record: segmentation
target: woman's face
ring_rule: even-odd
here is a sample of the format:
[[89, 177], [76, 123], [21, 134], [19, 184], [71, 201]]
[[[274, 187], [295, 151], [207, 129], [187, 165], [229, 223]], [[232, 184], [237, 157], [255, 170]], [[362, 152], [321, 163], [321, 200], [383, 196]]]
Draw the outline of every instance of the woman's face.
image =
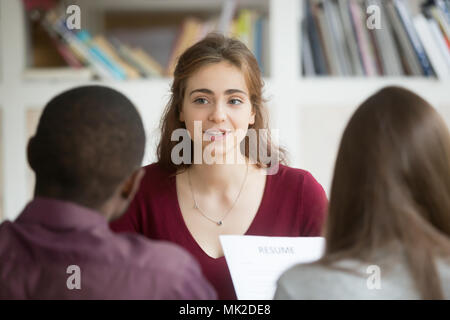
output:
[[[224, 61], [219, 63], [214, 63], [204, 66], [197, 71], [188, 79], [180, 115], [180, 121], [185, 122], [186, 127], [196, 146], [201, 146], [203, 151], [208, 146], [216, 156], [224, 155], [231, 150], [239, 150], [239, 144], [245, 137], [249, 126], [255, 122], [255, 114], [252, 109], [249, 92], [243, 74], [240, 69], [225, 61]], [[197, 122], [197, 126], [201, 125], [201, 137], [199, 135], [200, 130], [196, 128], [197, 135], [194, 134], [194, 122]]]

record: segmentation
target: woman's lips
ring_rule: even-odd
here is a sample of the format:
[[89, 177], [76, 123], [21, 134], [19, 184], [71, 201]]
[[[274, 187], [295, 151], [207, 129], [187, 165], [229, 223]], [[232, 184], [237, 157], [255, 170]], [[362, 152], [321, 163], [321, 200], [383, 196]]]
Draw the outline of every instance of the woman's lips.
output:
[[207, 140], [212, 141], [219, 141], [224, 139], [230, 131], [226, 130], [222, 130], [218, 131], [219, 130], [214, 130], [208, 131], [208, 130], [204, 133], [207, 138]]

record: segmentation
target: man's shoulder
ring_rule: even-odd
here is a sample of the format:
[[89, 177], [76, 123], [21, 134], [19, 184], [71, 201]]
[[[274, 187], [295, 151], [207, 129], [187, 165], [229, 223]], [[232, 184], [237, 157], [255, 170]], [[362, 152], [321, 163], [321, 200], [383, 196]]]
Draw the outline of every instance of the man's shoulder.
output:
[[[136, 234], [123, 233], [117, 236], [121, 237], [120, 242], [124, 242], [129, 249], [121, 258], [119, 265], [124, 265], [125, 260], [125, 267], [121, 270], [115, 270], [113, 274], [119, 274], [124, 275], [129, 279], [134, 279], [123, 284], [127, 289], [132, 288], [132, 295], [140, 297], [149, 297], [152, 299], [211, 299], [214, 297], [213, 292], [209, 285], [203, 277], [200, 266], [196, 260], [184, 249], [177, 245], [166, 241], [158, 240], [150, 240]], [[153, 288], [149, 292], [148, 288]]]
[[164, 240], [153, 240], [146, 238], [141, 235], [133, 233], [119, 233], [115, 235], [120, 243], [119, 250], [123, 249], [121, 259], [127, 262], [128, 267], [145, 272], [149, 270], [159, 270], [164, 273], [178, 272], [179, 274], [186, 269], [194, 269], [199, 267], [194, 259], [186, 250], [175, 244]]

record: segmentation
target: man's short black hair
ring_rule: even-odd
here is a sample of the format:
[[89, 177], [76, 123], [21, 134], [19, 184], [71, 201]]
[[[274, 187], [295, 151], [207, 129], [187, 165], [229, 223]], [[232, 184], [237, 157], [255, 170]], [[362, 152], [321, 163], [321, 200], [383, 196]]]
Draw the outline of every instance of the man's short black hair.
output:
[[141, 165], [145, 147], [145, 134], [142, 121], [134, 105], [127, 97], [113, 89], [101, 86], [83, 86], [66, 91], [53, 98], [46, 106], [40, 118], [36, 134], [30, 141], [28, 148], [28, 157], [30, 165], [36, 174], [36, 195], [57, 195], [61, 199], [73, 201], [92, 207], [100, 206], [112, 195], [119, 184]]

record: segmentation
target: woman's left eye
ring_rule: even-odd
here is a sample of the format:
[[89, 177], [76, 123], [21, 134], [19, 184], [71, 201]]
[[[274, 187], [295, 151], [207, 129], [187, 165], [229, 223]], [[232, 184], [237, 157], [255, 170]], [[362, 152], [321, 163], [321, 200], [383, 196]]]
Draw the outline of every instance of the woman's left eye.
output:
[[239, 99], [231, 99], [229, 102], [234, 105], [242, 104], [243, 102]]

